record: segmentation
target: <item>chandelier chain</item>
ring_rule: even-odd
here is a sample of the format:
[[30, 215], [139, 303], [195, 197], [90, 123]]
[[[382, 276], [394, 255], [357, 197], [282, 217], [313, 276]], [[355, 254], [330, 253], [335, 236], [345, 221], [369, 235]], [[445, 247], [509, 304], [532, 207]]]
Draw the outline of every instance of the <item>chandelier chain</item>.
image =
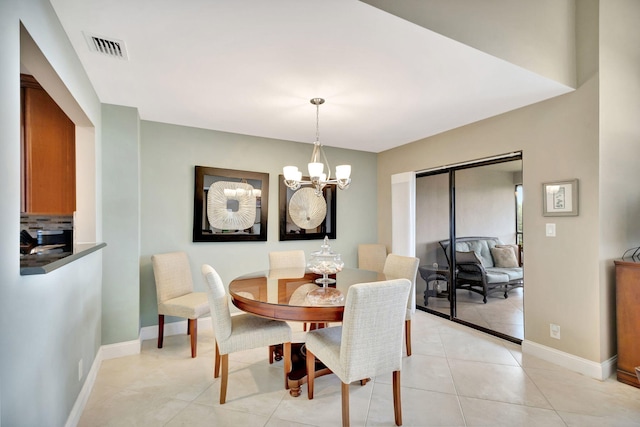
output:
[[319, 143], [319, 105], [321, 104], [316, 104], [316, 143]]

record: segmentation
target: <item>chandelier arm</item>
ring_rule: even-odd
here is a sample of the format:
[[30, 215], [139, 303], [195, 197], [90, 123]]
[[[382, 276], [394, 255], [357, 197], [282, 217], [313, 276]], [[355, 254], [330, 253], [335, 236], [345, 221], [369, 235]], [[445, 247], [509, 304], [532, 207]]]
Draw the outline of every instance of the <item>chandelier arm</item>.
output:
[[[328, 184], [336, 184], [339, 189], [343, 190], [348, 188], [351, 182], [350, 177], [338, 179], [336, 176], [335, 180], [331, 178], [331, 167], [319, 138], [319, 106], [324, 103], [324, 99], [320, 98], [312, 98], [310, 102], [316, 106], [316, 140], [315, 140], [310, 163], [321, 163], [324, 169], [325, 165], [327, 169], [327, 174], [322, 173], [320, 176], [310, 176], [310, 180], [302, 180], [300, 171], [296, 167], [290, 166], [286, 166], [283, 170], [285, 177], [284, 182], [287, 187], [296, 190], [303, 185], [309, 185], [313, 187], [317, 196], [321, 196], [323, 188]], [[321, 180], [323, 174], [326, 180]], [[314, 167], [314, 173], [318, 169]], [[288, 175], [289, 179], [286, 178]]]
[[327, 182], [330, 181], [331, 177], [331, 170], [329, 162], [322, 146], [320, 146], [320, 150], [324, 159], [324, 163], [326, 164], [327, 168], [327, 175], [326, 180]]
[[321, 146], [317, 140], [314, 144], [314, 147], [312, 151], [311, 160], [309, 160], [313, 163], [318, 162], [320, 162], [321, 158], [319, 153], [321, 150]]

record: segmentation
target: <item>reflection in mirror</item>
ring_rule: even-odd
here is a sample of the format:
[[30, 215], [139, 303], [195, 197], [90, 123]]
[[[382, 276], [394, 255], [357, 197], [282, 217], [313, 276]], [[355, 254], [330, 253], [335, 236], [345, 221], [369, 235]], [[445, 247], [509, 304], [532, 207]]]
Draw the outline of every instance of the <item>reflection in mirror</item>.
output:
[[420, 258], [419, 275], [416, 281], [416, 302], [417, 306], [437, 311], [448, 316], [450, 312], [449, 285], [448, 277], [449, 271], [449, 265], [444, 252], [438, 242], [449, 237], [449, 174], [446, 172], [437, 174], [416, 178], [416, 256]]
[[[515, 191], [516, 185], [522, 184], [522, 160], [517, 160], [455, 171], [456, 195], [456, 238], [475, 236], [484, 236], [494, 238], [498, 245], [516, 245], [518, 236], [517, 223], [517, 195]], [[473, 324], [518, 339], [524, 339], [524, 331], [522, 269], [519, 264], [519, 247], [511, 248], [492, 248], [492, 241], [487, 239], [479, 242], [488, 244], [487, 248], [472, 248], [477, 252], [485, 268], [487, 281], [492, 280], [485, 293], [481, 287], [473, 286], [478, 292], [460, 290], [456, 292], [456, 318]], [[515, 252], [512, 257], [513, 264], [501, 264], [505, 261], [498, 254]], [[459, 280], [458, 289], [467, 286]]]
[[[501, 336], [522, 340], [524, 336], [522, 261], [523, 257], [522, 244], [522, 160], [510, 160], [509, 161], [454, 169], [443, 173], [420, 176], [416, 178], [417, 218], [416, 230], [417, 254], [421, 260], [417, 288], [425, 294], [417, 294], [419, 304], [423, 300], [423, 309], [455, 318]], [[472, 274], [465, 279], [459, 266], [452, 279], [448, 270], [449, 262], [439, 241], [448, 241], [451, 228], [455, 230], [456, 250], [461, 252], [472, 251], [483, 260], [483, 269], [502, 268], [489, 247], [483, 250], [475, 243], [462, 243], [465, 237], [487, 237], [492, 239], [481, 239], [489, 244], [509, 245], [509, 250], [515, 249], [514, 259], [518, 265], [511, 268], [503, 286], [492, 286], [495, 291], [484, 296], [483, 286], [469, 286]], [[450, 201], [449, 173], [455, 188], [455, 200]], [[450, 204], [455, 209], [455, 223], [450, 224]], [[519, 278], [513, 275], [520, 274]]]

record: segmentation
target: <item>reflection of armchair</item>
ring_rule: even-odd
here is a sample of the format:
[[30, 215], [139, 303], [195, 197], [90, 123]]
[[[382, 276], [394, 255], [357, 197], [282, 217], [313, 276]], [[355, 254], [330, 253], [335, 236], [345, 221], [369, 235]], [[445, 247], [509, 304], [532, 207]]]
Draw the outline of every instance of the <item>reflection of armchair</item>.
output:
[[[519, 250], [517, 245], [505, 245], [496, 237], [462, 237], [456, 239], [455, 253], [457, 270], [454, 282], [456, 289], [466, 289], [483, 295], [483, 302], [487, 303], [487, 296], [493, 293], [500, 292], [504, 293], [504, 297], [508, 298], [508, 292], [523, 285], [523, 271], [519, 259]], [[450, 255], [449, 251], [450, 241], [444, 240], [439, 242], [444, 251], [448, 261]]]

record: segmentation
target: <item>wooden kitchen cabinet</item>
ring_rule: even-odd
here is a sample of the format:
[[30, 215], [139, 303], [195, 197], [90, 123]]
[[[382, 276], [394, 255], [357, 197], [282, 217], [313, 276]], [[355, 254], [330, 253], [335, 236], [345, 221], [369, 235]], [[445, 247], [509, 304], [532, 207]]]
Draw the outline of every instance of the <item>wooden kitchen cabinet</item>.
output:
[[616, 310], [617, 332], [617, 379], [622, 382], [640, 388], [640, 383], [635, 372], [635, 367], [640, 366], [640, 262], [615, 260], [616, 280]]
[[27, 213], [72, 214], [75, 210], [76, 204], [75, 125], [32, 76], [21, 74], [21, 92], [22, 110], [21, 114], [22, 146], [22, 210]]

